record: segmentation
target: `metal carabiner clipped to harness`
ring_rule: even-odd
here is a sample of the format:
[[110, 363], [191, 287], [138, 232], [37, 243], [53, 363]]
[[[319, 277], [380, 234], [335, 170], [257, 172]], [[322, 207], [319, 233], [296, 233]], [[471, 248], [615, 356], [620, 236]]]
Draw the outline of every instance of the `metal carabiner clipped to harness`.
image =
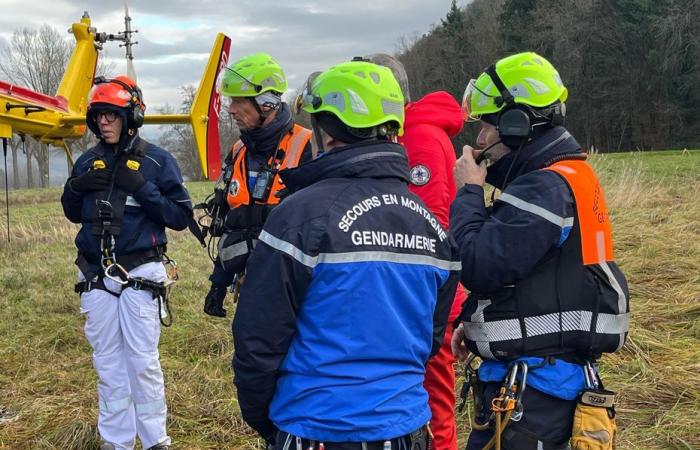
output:
[[[116, 262], [115, 262], [110, 265], [106, 267], [104, 271], [105, 277], [123, 286], [129, 283], [129, 275], [125, 268]], [[118, 272], [115, 274], [111, 274], [115, 270]]]

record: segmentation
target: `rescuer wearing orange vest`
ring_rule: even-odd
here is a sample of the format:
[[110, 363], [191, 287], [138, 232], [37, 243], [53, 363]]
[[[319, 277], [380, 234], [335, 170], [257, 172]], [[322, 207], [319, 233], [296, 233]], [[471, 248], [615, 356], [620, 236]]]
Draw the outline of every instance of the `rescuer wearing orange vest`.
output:
[[294, 123], [288, 105], [282, 101], [281, 97], [287, 87], [287, 81], [281, 68], [271, 56], [265, 53], [257, 53], [242, 58], [221, 71], [217, 84], [219, 92], [230, 100], [228, 111], [233, 117], [241, 133], [240, 140], [235, 143], [226, 163], [213, 201], [219, 203], [209, 206], [210, 212], [215, 208], [214, 220], [220, 218], [223, 223], [221, 233], [212, 232], [212, 236], [221, 235], [218, 246], [218, 255], [214, 261], [214, 270], [210, 278], [212, 285], [205, 299], [204, 310], [206, 314], [224, 318], [226, 314], [223, 304], [227, 288], [237, 276], [240, 283], [248, 256], [257, 242], [258, 236], [269, 213], [280, 201], [283, 186], [278, 174], [283, 169], [296, 167], [303, 162], [311, 159], [310, 131]]
[[[480, 120], [481, 128], [477, 141], [479, 151], [467, 146], [455, 167], [455, 177], [460, 189], [451, 209], [451, 230], [460, 248], [463, 284], [470, 291], [453, 338], [453, 352], [463, 359], [468, 350], [483, 360], [477, 372], [470, 371], [476, 407], [467, 449], [611, 449], [615, 432], [613, 394], [604, 390], [594, 364], [602, 353], [615, 352], [624, 346], [629, 327], [629, 296], [626, 280], [613, 258], [611, 225], [600, 183], [577, 142], [562, 125], [568, 92], [555, 68], [542, 56], [529, 52], [509, 56], [488, 67], [479, 77], [468, 84], [463, 101], [465, 119]], [[485, 206], [483, 183], [487, 182], [501, 191], [490, 209]]]

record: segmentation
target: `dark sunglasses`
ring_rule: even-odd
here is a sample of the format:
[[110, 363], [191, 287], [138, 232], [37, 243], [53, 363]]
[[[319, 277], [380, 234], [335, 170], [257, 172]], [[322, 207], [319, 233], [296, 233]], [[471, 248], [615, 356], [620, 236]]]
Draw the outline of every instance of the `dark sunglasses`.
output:
[[94, 119], [95, 123], [99, 123], [103, 117], [108, 122], [106, 123], [111, 123], [115, 121], [117, 117], [117, 113], [113, 111], [99, 111], [95, 114]]

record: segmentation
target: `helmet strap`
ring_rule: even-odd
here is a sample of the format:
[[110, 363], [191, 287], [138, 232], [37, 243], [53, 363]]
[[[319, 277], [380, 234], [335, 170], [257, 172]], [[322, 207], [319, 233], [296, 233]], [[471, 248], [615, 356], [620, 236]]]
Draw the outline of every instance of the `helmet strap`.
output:
[[315, 159], [321, 156], [326, 152], [325, 147], [323, 141], [322, 131], [317, 119], [317, 114], [310, 114], [310, 120], [312, 131], [312, 136], [315, 140], [317, 144], [315, 150], [312, 145], [312, 159]]

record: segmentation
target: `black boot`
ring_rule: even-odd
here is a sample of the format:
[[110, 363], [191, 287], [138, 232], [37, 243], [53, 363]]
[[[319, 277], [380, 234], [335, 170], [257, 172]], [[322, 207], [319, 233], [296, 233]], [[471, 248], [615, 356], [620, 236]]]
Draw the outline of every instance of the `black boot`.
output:
[[227, 287], [222, 285], [212, 284], [212, 285], [205, 299], [204, 308], [204, 312], [210, 316], [221, 317], [226, 317], [227, 311], [223, 307], [223, 303], [226, 296]]
[[146, 450], [169, 450], [170, 448], [170, 446], [165, 444], [157, 444]]

